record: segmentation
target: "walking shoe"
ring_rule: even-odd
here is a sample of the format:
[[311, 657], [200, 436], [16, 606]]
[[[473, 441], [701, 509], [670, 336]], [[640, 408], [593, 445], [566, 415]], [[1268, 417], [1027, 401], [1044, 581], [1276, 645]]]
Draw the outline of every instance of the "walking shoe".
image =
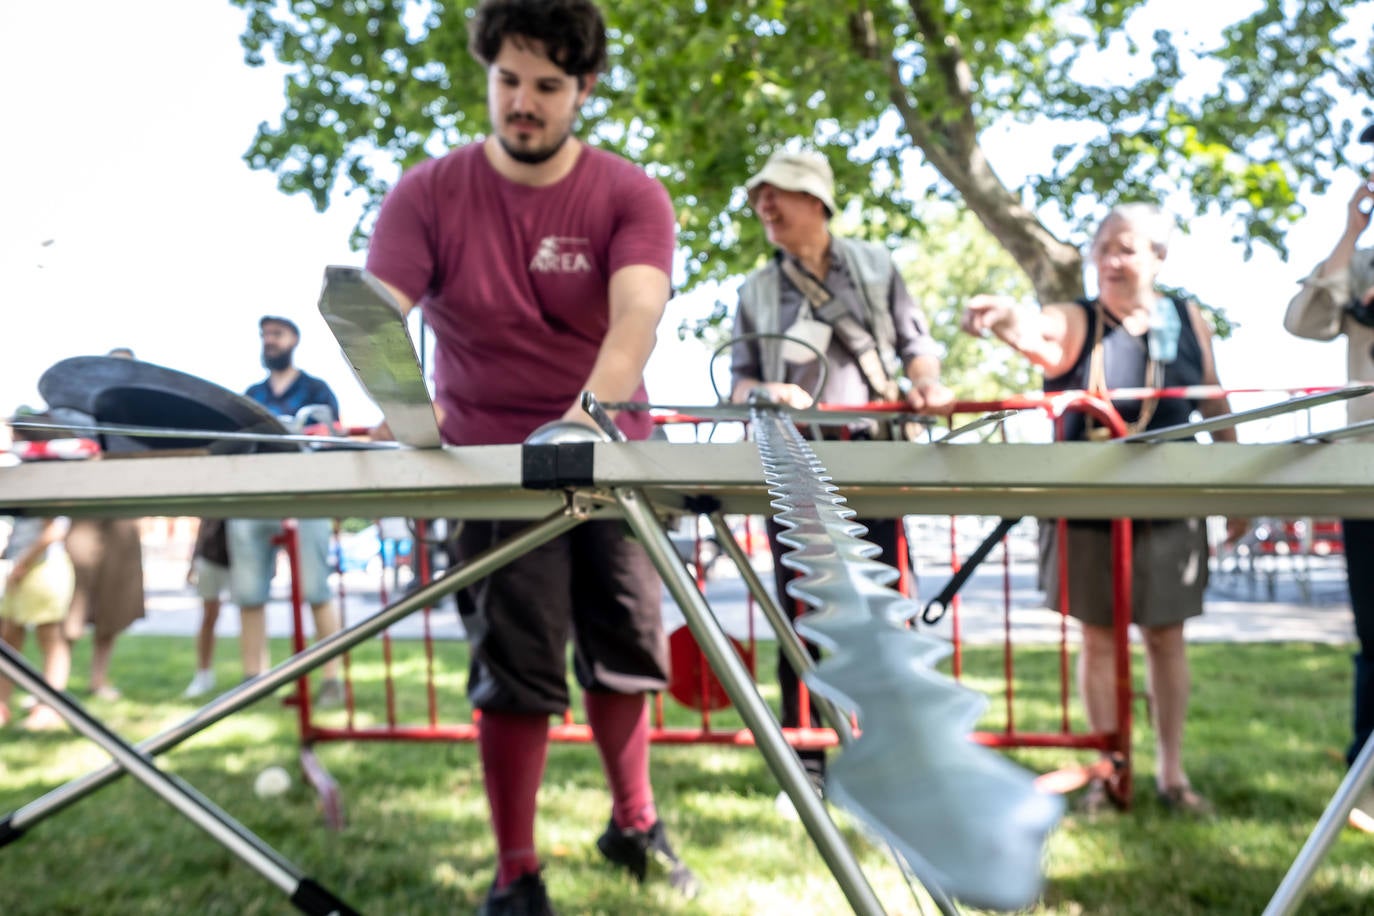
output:
[[215, 686], [215, 675], [213, 670], [197, 670], [182, 696], [187, 699], [193, 699], [212, 692]]
[[344, 702], [344, 691], [342, 682], [337, 678], [327, 678], [322, 681], [313, 699], [313, 705], [318, 709], [336, 708], [342, 706]]
[[485, 900], [478, 910], [478, 916], [556, 916], [548, 899], [546, 889], [538, 871], [521, 876], [503, 888], [498, 889], [494, 880]]
[[1210, 819], [1216, 814], [1212, 804], [1188, 785], [1184, 784], [1158, 789], [1157, 797], [1164, 808], [1175, 813], [1203, 819]]
[[661, 819], [657, 821], [646, 831], [617, 827], [612, 818], [606, 830], [597, 840], [597, 848], [606, 859], [625, 868], [640, 882], [645, 881], [651, 862], [656, 863], [656, 869], [666, 873], [670, 886], [687, 898], [694, 897], [698, 889], [697, 879], [670, 847]]
[[[799, 821], [800, 817], [790, 796], [784, 791], [780, 791], [775, 798], [775, 810], [783, 820], [792, 821]], [[824, 773], [809, 769], [805, 772], [809, 782], [816, 794], [824, 801], [826, 797]]]

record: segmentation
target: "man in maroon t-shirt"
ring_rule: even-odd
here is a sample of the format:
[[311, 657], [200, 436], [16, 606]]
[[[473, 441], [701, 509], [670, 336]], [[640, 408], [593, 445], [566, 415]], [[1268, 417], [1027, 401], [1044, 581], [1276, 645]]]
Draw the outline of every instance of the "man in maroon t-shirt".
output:
[[[382, 204], [366, 266], [396, 297], [405, 312], [418, 303], [436, 336], [436, 404], [444, 441], [462, 445], [517, 443], [551, 419], [592, 423], [577, 401], [585, 388], [607, 402], [646, 398], [641, 379], [669, 293], [675, 218], [665, 189], [640, 169], [617, 156], [587, 147], [572, 135], [573, 124], [605, 64], [604, 22], [591, 0], [485, 0], [471, 24], [471, 52], [487, 69], [492, 136], [409, 169]], [[672, 851], [658, 818], [648, 777], [648, 719], [644, 693], [667, 685], [667, 655], [659, 608], [660, 584], [642, 547], [626, 538], [619, 523], [594, 520], [524, 557], [471, 588], [460, 600], [473, 651], [468, 693], [481, 714], [479, 745], [498, 852], [497, 874], [481, 913], [550, 913], [534, 842], [535, 801], [547, 754], [548, 715], [562, 715], [569, 702], [565, 673], [566, 641], [575, 640], [575, 668], [613, 797], [611, 822], [596, 843], [604, 856], [643, 879], [651, 861], [665, 867], [672, 885], [690, 895], [696, 880]], [[458, 549], [470, 557], [520, 527], [512, 522], [467, 522]], [[629, 438], [647, 438], [647, 416], [624, 414], [616, 419]]]

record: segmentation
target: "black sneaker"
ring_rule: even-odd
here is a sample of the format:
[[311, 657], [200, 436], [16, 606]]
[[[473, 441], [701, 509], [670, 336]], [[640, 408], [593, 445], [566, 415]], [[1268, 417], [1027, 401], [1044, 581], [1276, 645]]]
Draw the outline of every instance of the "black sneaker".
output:
[[531, 872], [521, 876], [505, 887], [498, 889], [494, 881], [485, 900], [477, 912], [479, 916], [556, 916], [548, 899], [546, 889], [539, 872]]
[[661, 820], [654, 823], [647, 832], [631, 828], [625, 829], [617, 827], [612, 818], [606, 830], [597, 840], [597, 848], [606, 859], [625, 868], [640, 882], [645, 881], [651, 861], [657, 863], [657, 869], [665, 870], [670, 885], [685, 897], [694, 897], [698, 889], [698, 880], [676, 854], [669, 843]]

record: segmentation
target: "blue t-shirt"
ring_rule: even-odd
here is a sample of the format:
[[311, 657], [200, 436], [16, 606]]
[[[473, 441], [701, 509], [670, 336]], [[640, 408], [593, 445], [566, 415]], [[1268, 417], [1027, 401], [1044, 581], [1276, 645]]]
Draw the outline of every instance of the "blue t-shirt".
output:
[[330, 422], [340, 419], [337, 399], [327, 383], [298, 369], [299, 374], [290, 386], [279, 395], [273, 392], [268, 378], [248, 388], [244, 394], [278, 416], [295, 417], [301, 408], [313, 405], [326, 405], [331, 412]]

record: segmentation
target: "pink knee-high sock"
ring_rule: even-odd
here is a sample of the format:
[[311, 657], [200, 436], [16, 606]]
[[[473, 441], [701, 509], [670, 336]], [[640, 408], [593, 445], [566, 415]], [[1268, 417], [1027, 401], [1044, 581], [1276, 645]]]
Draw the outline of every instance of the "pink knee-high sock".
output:
[[504, 887], [524, 874], [537, 871], [540, 865], [535, 846], [535, 825], [538, 789], [544, 772], [548, 745], [548, 716], [543, 714], [530, 715], [500, 712], [482, 712], [479, 725], [479, 749], [498, 854], [497, 887]]
[[597, 692], [586, 692], [585, 703], [589, 723], [599, 750], [613, 799], [612, 817], [617, 827], [624, 829], [647, 830], [658, 820], [648, 773], [649, 733], [647, 705], [642, 694], [631, 695]]

